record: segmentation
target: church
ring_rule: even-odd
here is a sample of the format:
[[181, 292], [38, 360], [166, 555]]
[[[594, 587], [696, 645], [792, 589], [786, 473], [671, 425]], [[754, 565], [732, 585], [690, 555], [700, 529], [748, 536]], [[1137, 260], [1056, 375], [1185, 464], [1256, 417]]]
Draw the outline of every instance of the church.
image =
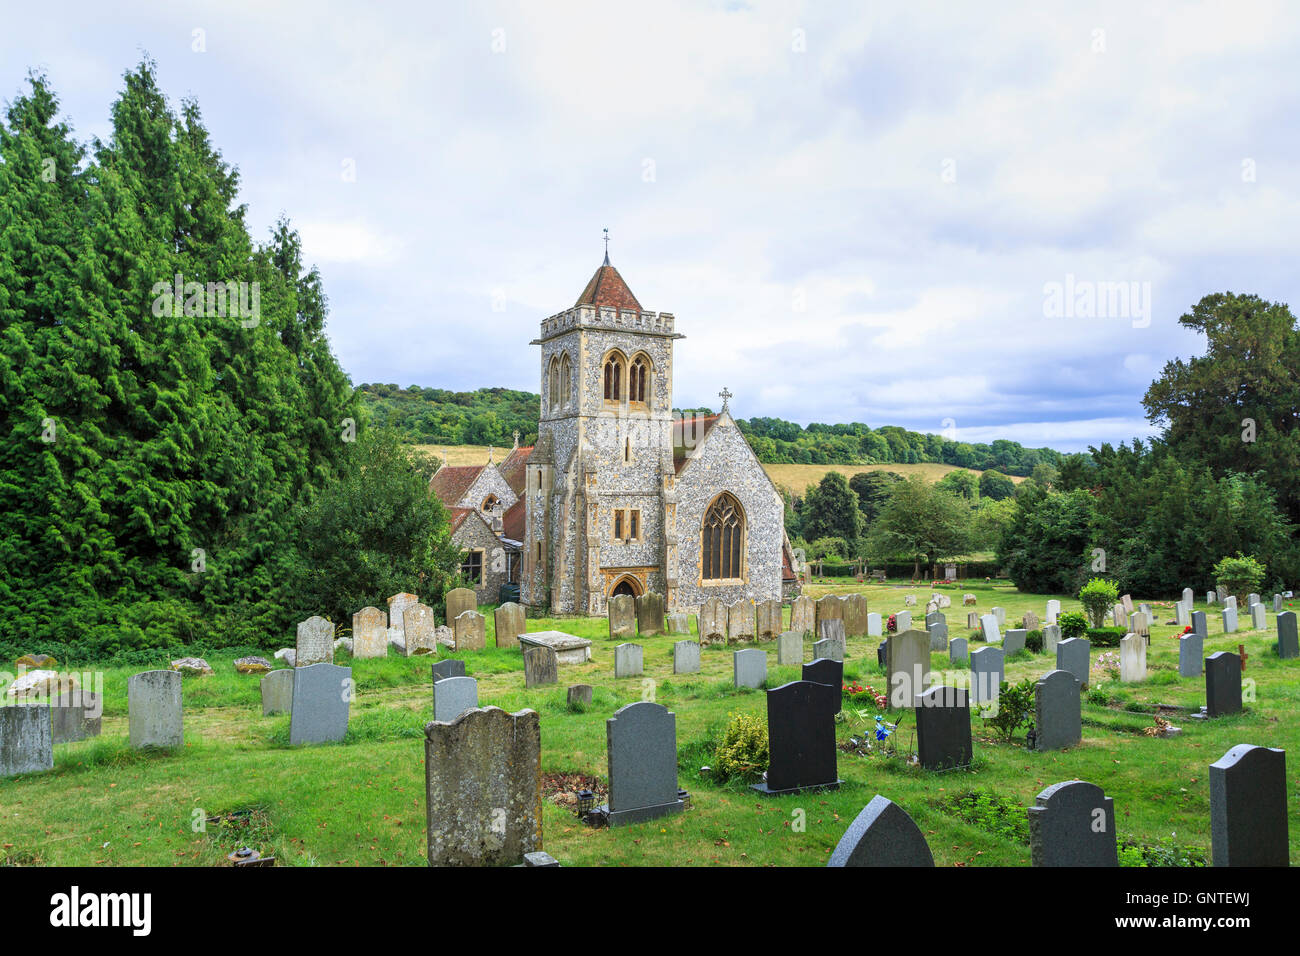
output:
[[695, 611], [711, 597], [722, 601], [788, 599], [796, 583], [781, 498], [732, 418], [726, 389], [720, 414], [685, 418], [674, 415], [672, 396], [674, 346], [683, 338], [671, 313], [645, 311], [605, 252], [605, 258], [573, 306], [542, 321], [535, 345], [540, 346], [541, 409], [538, 438], [523, 462], [523, 486], [509, 516], [521, 543], [520, 601], [548, 613], [604, 614], [610, 595], [661, 592], [669, 611]]

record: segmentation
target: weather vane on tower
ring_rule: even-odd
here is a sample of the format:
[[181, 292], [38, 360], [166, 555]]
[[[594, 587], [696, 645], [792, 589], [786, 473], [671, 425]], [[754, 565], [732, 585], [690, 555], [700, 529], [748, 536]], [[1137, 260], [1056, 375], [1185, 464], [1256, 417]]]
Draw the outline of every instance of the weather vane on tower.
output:
[[609, 231], [607, 227], [603, 231], [604, 235], [605, 251], [605, 256], [604, 265], [610, 265], [608, 252], [609, 240]]

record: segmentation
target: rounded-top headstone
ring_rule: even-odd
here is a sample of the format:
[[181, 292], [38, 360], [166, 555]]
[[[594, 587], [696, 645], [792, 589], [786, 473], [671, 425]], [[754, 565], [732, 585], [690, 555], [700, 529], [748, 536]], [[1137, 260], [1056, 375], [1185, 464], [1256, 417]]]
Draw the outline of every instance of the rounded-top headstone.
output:
[[907, 813], [891, 801], [877, 794], [852, 822], [832, 853], [827, 867], [930, 867], [934, 865], [933, 857], [923, 834]]

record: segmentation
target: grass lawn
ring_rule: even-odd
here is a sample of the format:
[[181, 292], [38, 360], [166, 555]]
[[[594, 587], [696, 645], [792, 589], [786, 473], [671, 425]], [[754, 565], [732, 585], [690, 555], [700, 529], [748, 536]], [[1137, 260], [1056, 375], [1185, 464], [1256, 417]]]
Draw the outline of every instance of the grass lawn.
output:
[[[673, 676], [670, 636], [643, 639], [645, 678], [617, 680], [603, 619], [529, 619], [529, 631], [557, 629], [596, 639], [591, 663], [562, 667], [558, 686], [526, 691], [517, 649], [460, 654], [479, 683], [480, 703], [541, 714], [543, 772], [607, 776], [604, 721], [615, 709], [651, 693], [677, 714], [680, 784], [692, 793], [692, 808], [678, 816], [613, 830], [589, 830], [565, 807], [545, 802], [544, 847], [566, 865], [822, 865], [849, 822], [877, 792], [899, 803], [926, 833], [938, 865], [1028, 865], [1026, 808], [1051, 783], [1078, 778], [1101, 785], [1114, 800], [1119, 839], [1149, 846], [1168, 841], [1210, 852], [1208, 765], [1237, 743], [1268, 745], [1299, 754], [1300, 661], [1278, 660], [1271, 612], [1268, 631], [1222, 636], [1219, 613], [1211, 612], [1206, 654], [1247, 645], [1246, 710], [1241, 716], [1206, 722], [1173, 717], [1183, 735], [1159, 740], [1142, 735], [1156, 705], [1200, 706], [1204, 679], [1179, 679], [1172, 605], [1154, 602], [1159, 622], [1152, 629], [1148, 679], [1140, 683], [1095, 682], [1083, 705], [1084, 741], [1072, 750], [1039, 754], [995, 739], [976, 717], [975, 767], [939, 774], [922, 771], [898, 757], [839, 755], [840, 791], [761, 799], [740, 782], [717, 785], [698, 769], [712, 762], [712, 744], [732, 711], [766, 715], [763, 691], [733, 690], [730, 648], [704, 648], [701, 674]], [[422, 727], [432, 717], [429, 658], [350, 661], [357, 685], [348, 739], [344, 744], [289, 749], [287, 716], [262, 718], [257, 677], [235, 674], [231, 657], [209, 655], [216, 676], [184, 678], [185, 747], [177, 752], [135, 752], [127, 746], [126, 680], [142, 667], [104, 669], [105, 713], [101, 737], [56, 747], [54, 772], [0, 780], [0, 862], [67, 865], [212, 865], [243, 844], [293, 865], [423, 864], [425, 819]], [[1066, 611], [1080, 606], [1063, 595], [1022, 595], [1009, 585], [964, 582], [950, 590], [949, 637], [968, 636], [960, 595], [975, 592], [980, 612], [1001, 604], [1012, 627], [1028, 609], [1044, 617], [1047, 598], [1059, 597]], [[903, 609], [903, 595], [916, 594], [920, 620], [929, 588], [847, 584], [809, 587], [808, 594], [861, 592], [882, 616]], [[850, 639], [845, 676], [886, 689], [876, 662], [876, 638]], [[1043, 674], [1055, 664], [1039, 654], [1009, 659], [1005, 676], [1012, 681]], [[567, 710], [566, 687], [576, 682], [595, 686], [594, 706], [584, 714]], [[797, 668], [778, 668], [769, 645], [769, 687], [798, 678]], [[914, 749], [912, 714], [895, 711], [902, 748]], [[867, 725], [849, 710], [836, 735], [843, 741]], [[1290, 858], [1300, 863], [1300, 819], [1292, 809]], [[935, 671], [966, 677], [935, 653]], [[60, 666], [81, 671], [95, 667], [73, 660]]]

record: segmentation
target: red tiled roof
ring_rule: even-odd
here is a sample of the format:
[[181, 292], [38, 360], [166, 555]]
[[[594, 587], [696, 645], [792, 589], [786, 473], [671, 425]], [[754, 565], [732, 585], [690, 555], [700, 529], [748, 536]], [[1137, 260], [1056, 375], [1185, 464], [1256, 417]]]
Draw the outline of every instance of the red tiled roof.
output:
[[443, 465], [434, 475], [430, 482], [430, 490], [448, 507], [452, 507], [461, 500], [482, 471], [485, 466], [447, 466]]
[[619, 273], [607, 260], [598, 268], [574, 305], [610, 306], [619, 309], [631, 309], [641, 312], [641, 306]]
[[532, 446], [514, 448], [498, 467], [500, 474], [517, 497], [523, 493], [526, 482], [526, 465], [534, 447]]
[[477, 513], [473, 509], [463, 508], [449, 508], [450, 522], [450, 529], [453, 534], [458, 531], [468, 515]]
[[518, 501], [509, 509], [505, 513], [503, 517], [503, 524], [502, 535], [508, 539], [521, 542], [525, 540], [525, 499], [521, 496]]
[[676, 419], [673, 425], [673, 448], [675, 473], [680, 473], [688, 459], [688, 452], [697, 449], [720, 416], [715, 415]]

